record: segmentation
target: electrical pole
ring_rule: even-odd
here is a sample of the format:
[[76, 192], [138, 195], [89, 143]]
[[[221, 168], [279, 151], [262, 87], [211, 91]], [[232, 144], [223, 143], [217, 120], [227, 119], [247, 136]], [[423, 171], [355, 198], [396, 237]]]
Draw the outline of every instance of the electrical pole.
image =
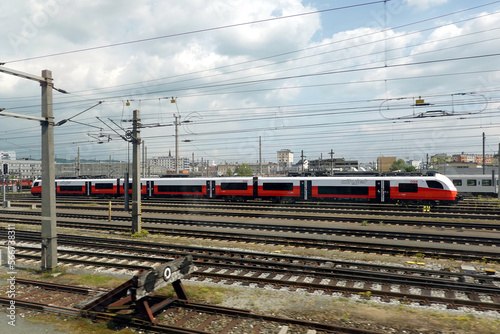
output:
[[305, 172], [304, 167], [304, 153], [302, 149], [301, 152], [301, 158], [302, 166], [302, 170], [303, 174]]
[[179, 172], [178, 161], [179, 157], [178, 150], [178, 118], [180, 118], [181, 117], [174, 114], [175, 124], [175, 174], [178, 174]]
[[54, 130], [53, 107], [53, 99], [52, 90], [55, 89], [63, 93], [68, 92], [53, 87], [52, 78], [52, 71], [43, 69], [41, 77], [6, 68], [0, 66], [0, 72], [39, 82], [41, 86], [41, 117], [20, 114], [0, 111], [0, 115], [38, 121], [41, 123], [42, 157], [42, 178], [44, 186], [42, 186], [41, 235], [41, 267], [42, 271], [50, 270], [57, 268], [57, 243], [56, 220], [56, 204], [55, 171], [54, 162], [55, 158], [54, 149]]
[[2, 207], [5, 208], [7, 207], [6, 196], [6, 184], [7, 176], [3, 171], [2, 176]]
[[498, 168], [497, 183], [496, 187], [499, 200], [500, 198], [500, 143], [499, 143], [498, 160]]
[[42, 271], [51, 271], [57, 267], [57, 242], [56, 219], [55, 167], [54, 164], [55, 159], [54, 146], [54, 130], [53, 107], [53, 95], [52, 72], [48, 70], [42, 70], [42, 76], [45, 80], [40, 82], [42, 89], [42, 116], [46, 120], [41, 122], [42, 144], [42, 181], [45, 186], [42, 186], [41, 231], [41, 237], [42, 241], [41, 250], [41, 267]]
[[42, 149], [42, 179], [45, 186], [42, 186], [41, 236], [42, 240], [41, 247], [41, 267], [42, 271], [55, 269], [57, 265], [57, 244], [56, 221], [55, 183], [54, 152], [54, 140], [53, 99], [52, 90], [55, 89], [63, 93], [67, 93], [66, 91], [54, 88], [52, 81], [52, 72], [49, 70], [42, 70], [42, 76], [37, 76], [6, 68], [0, 66], [0, 72], [39, 82], [41, 86], [41, 117], [32, 116], [28, 115], [6, 112], [0, 109], [0, 115], [5, 116], [39, 121], [41, 125]]
[[140, 133], [140, 110], [133, 110], [133, 131], [131, 140], [133, 145], [133, 155], [132, 178], [132, 234], [141, 232], [141, 192], [140, 169], [140, 146], [141, 142]]
[[141, 177], [146, 177], [145, 170], [146, 172], [145, 163], [145, 141], [142, 141], [142, 162], [141, 173]]
[[330, 153], [329, 153], [331, 156], [331, 176], [333, 176], [333, 158], [334, 152], [332, 148]]
[[485, 132], [483, 132], [483, 147], [482, 164], [483, 176], [485, 173]]
[[261, 136], [259, 136], [259, 175], [262, 175], [262, 151], [261, 140]]
[[80, 147], [78, 147], [77, 153], [76, 170], [76, 177], [79, 177], [80, 175]]

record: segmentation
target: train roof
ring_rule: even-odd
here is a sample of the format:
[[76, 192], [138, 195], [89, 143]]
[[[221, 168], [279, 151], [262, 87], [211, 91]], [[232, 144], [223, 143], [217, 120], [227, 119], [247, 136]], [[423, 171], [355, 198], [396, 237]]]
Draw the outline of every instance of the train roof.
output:
[[[449, 179], [450, 175], [437, 174], [431, 175], [413, 174], [381, 175], [377, 176], [373, 175], [348, 175], [322, 176], [310, 177], [306, 176], [288, 177], [277, 176], [263, 177], [258, 177], [259, 180], [306, 180], [312, 180], [347, 179], [386, 180], [403, 180], [401, 179], [415, 180], [419, 179], [424, 180], [435, 179], [444, 180]], [[176, 180], [182, 181], [189, 180], [201, 180], [240, 181], [252, 179], [254, 177], [208, 177], [186, 178], [164, 178], [158, 177], [156, 178], [141, 178], [141, 181], [167, 180], [171, 181]], [[71, 181], [90, 182], [115, 182], [119, 179], [123, 182], [123, 177], [119, 178], [103, 178], [98, 177], [96, 178], [68, 178], [56, 179], [57, 182]], [[479, 175], [476, 177], [491, 178], [491, 175]], [[474, 177], [471, 175], [460, 175], [464, 177]], [[39, 178], [34, 181], [40, 181], [43, 179]], [[129, 178], [130, 182], [133, 178]]]

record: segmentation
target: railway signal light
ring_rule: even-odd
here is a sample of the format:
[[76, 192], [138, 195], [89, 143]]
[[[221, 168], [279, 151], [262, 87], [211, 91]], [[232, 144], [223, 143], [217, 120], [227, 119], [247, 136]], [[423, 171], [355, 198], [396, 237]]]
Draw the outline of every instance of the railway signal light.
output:
[[3, 164], [3, 168], [2, 171], [3, 169], [3, 174], [6, 175], [8, 174], [8, 164], [6, 163]]

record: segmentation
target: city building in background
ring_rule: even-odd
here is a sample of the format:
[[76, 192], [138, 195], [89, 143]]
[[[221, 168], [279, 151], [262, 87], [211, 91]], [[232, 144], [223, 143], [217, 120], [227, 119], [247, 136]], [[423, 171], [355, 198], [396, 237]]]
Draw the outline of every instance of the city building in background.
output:
[[[270, 176], [302, 175], [304, 174], [322, 176], [333, 175], [341, 173], [371, 172], [376, 171], [380, 173], [389, 172], [392, 164], [399, 158], [395, 157], [378, 157], [376, 162], [365, 163], [361, 164], [356, 160], [346, 160], [342, 158], [315, 159], [311, 160], [307, 159], [293, 163], [293, 152], [287, 149], [277, 151], [277, 162], [252, 163], [246, 162], [226, 162], [218, 164], [212, 161], [202, 159], [196, 160], [179, 157], [179, 176], [192, 177], [220, 177], [237, 175], [238, 167], [244, 164], [251, 168], [253, 175]], [[449, 155], [445, 153], [437, 154], [426, 158], [426, 161], [418, 160], [406, 160], [406, 165], [415, 167], [417, 171], [424, 172], [428, 170], [438, 171], [443, 174], [490, 174], [498, 171], [498, 155], [485, 155], [483, 165], [483, 154], [463, 153]], [[117, 161], [113, 161], [110, 156], [109, 161], [79, 161], [76, 157], [74, 161], [57, 160], [55, 166], [56, 178], [93, 177], [120, 178], [132, 170], [132, 163]], [[34, 180], [41, 177], [41, 161], [27, 158], [16, 160], [16, 151], [0, 151], [0, 163], [7, 166], [9, 179]], [[141, 163], [141, 177], [150, 177], [175, 176], [175, 159], [169, 152], [168, 156], [161, 156], [147, 159]]]
[[392, 170], [390, 169], [392, 165], [397, 159], [396, 157], [378, 157], [377, 160], [378, 172], [382, 173], [389, 172]]
[[293, 152], [292, 152], [288, 149], [283, 149], [277, 152], [277, 161], [278, 169], [281, 173], [281, 171], [286, 171], [286, 169], [292, 167], [293, 163]]

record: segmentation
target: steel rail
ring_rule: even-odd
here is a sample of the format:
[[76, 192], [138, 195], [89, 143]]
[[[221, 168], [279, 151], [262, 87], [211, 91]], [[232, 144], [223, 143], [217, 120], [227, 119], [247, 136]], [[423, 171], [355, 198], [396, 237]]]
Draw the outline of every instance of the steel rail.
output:
[[[494, 251], [463, 249], [446, 249], [438, 244], [434, 245], [403, 245], [396, 242], [406, 240], [396, 240], [390, 243], [388, 239], [381, 239], [353, 238], [329, 236], [311, 235], [316, 237], [314, 238], [296, 235], [284, 235], [280, 236], [256, 234], [240, 230], [234, 231], [239, 228], [248, 224], [232, 223], [231, 230], [223, 231], [198, 230], [196, 226], [192, 229], [174, 228], [170, 227], [160, 228], [154, 226], [143, 224], [143, 227], [153, 233], [183, 236], [184, 237], [207, 238], [244, 242], [271, 244], [293, 245], [298, 247], [315, 248], [338, 250], [347, 250], [357, 252], [370, 252], [383, 254], [387, 253], [395, 255], [401, 254], [405, 254], [409, 256], [415, 256], [418, 254], [423, 254], [434, 257], [464, 260], [497, 261], [499, 254], [495, 249]], [[81, 222], [70, 221], [66, 222], [58, 219], [58, 225], [62, 227], [93, 229], [109, 231], [112, 230], [130, 232], [130, 225], [117, 226], [111, 223], [106, 224], [89, 221]], [[38, 225], [38, 220], [36, 219], [30, 223]]]

